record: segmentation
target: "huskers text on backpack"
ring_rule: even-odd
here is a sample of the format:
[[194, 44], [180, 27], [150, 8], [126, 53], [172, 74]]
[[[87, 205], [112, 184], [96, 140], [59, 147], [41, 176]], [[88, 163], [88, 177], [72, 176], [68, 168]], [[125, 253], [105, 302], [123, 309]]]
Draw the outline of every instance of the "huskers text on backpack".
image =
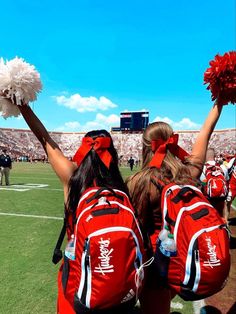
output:
[[224, 174], [223, 171], [219, 165], [214, 165], [206, 164], [205, 174], [206, 178], [206, 182], [205, 191], [208, 197], [211, 198], [226, 198], [228, 191], [227, 182]]
[[80, 199], [76, 213], [76, 223], [74, 227], [74, 233], [71, 237], [65, 250], [61, 274], [59, 271], [59, 295], [58, 299], [59, 313], [86, 313], [92, 310], [103, 310], [117, 307], [122, 309], [135, 304], [141, 288], [144, 275], [143, 273], [144, 245], [141, 231], [132, 206], [126, 194], [116, 189], [112, 190], [97, 187], [86, 190]]
[[168, 261], [167, 276], [166, 281], [170, 288], [174, 290], [177, 294], [185, 300], [199, 300], [210, 296], [221, 290], [224, 286], [230, 270], [229, 235], [227, 228], [224, 222], [217, 212], [207, 200], [199, 189], [191, 185], [180, 186], [172, 183], [164, 187], [162, 193], [162, 202], [163, 228], [168, 227], [169, 231], [174, 237], [176, 248], [176, 256], [169, 257]]

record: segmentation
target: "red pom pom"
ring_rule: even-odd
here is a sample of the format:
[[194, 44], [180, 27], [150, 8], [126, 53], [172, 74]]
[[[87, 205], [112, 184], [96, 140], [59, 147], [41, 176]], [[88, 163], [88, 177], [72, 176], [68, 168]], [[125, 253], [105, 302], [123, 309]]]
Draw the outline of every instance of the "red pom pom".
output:
[[218, 104], [223, 105], [230, 103], [235, 104], [236, 102], [236, 51], [226, 52], [223, 56], [216, 55], [214, 60], [209, 63], [211, 67], [206, 70], [204, 74], [204, 84], [208, 84], [207, 89], [211, 91], [211, 96], [212, 100], [218, 100]]

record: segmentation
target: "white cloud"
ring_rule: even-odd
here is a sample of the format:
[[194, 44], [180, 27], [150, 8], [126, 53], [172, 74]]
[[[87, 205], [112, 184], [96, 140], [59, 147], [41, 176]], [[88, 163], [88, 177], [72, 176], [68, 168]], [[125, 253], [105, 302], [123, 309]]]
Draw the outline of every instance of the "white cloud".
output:
[[76, 129], [80, 127], [80, 123], [76, 121], [72, 122], [67, 122], [65, 123], [65, 127], [69, 129]]
[[94, 121], [89, 121], [82, 125], [79, 122], [75, 121], [67, 122], [62, 126], [58, 127], [55, 131], [72, 132], [85, 132], [93, 130], [102, 129], [110, 130], [112, 126], [118, 126], [120, 121], [120, 117], [114, 114], [112, 114], [108, 116], [98, 113], [95, 118]]
[[167, 117], [161, 117], [157, 116], [153, 121], [153, 122], [162, 121], [172, 125], [173, 121]]
[[198, 129], [202, 126], [201, 125], [196, 123], [192, 121], [188, 118], [184, 118], [180, 121], [175, 123], [175, 127], [183, 129], [183, 128], [192, 129]]
[[120, 122], [120, 117], [118, 115], [112, 114], [108, 116], [104, 116], [103, 114], [99, 113], [96, 116], [96, 120], [97, 122], [106, 124], [110, 125], [119, 124]]
[[167, 123], [171, 125], [173, 129], [178, 130], [191, 130], [198, 129], [202, 126], [201, 125], [196, 123], [192, 121], [188, 118], [183, 118], [179, 121], [176, 122], [167, 117], [161, 117], [157, 116], [154, 120], [154, 122], [157, 121], [162, 121]]
[[93, 96], [86, 97], [82, 97], [81, 95], [77, 93], [67, 97], [64, 95], [59, 96], [55, 96], [53, 97], [59, 105], [60, 105], [64, 106], [68, 108], [77, 110], [79, 112], [93, 112], [99, 110], [104, 110], [102, 111], [108, 110], [108, 109], [117, 107], [117, 105], [107, 98], [103, 96], [97, 98]]
[[148, 111], [150, 110], [144, 108], [140, 110], [134, 110], [134, 111], [127, 109], [125, 109], [121, 112], [141, 112], [139, 111], [144, 112]]

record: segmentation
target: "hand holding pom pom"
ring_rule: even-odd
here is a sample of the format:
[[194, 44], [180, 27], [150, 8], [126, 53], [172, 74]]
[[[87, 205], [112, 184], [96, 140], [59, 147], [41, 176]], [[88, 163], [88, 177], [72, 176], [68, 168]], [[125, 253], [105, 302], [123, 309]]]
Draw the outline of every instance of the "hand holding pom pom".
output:
[[236, 104], [236, 51], [232, 51], [227, 53], [222, 56], [216, 55], [214, 60], [209, 63], [211, 67], [206, 70], [204, 74], [204, 84], [208, 84], [207, 89], [211, 91], [211, 97], [213, 101], [217, 99], [217, 104], [221, 105], [225, 105], [229, 103]]
[[36, 71], [34, 66], [27, 63], [22, 59], [17, 57], [9, 61], [4, 62], [2, 58], [0, 61], [0, 114], [5, 118], [12, 116], [16, 116], [20, 115], [20, 111], [16, 105], [28, 104], [28, 103], [37, 99], [37, 93], [41, 91], [42, 86], [39, 73]]

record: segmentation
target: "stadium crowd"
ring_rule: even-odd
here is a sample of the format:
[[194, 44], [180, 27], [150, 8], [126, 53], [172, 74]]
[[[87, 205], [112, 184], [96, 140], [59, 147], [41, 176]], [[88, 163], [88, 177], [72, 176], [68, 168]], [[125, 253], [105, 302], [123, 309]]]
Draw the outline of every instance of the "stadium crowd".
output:
[[[20, 161], [24, 160], [31, 161], [46, 161], [46, 155], [41, 145], [33, 133], [29, 130], [18, 129], [0, 128], [0, 150], [6, 147], [13, 161]], [[131, 155], [135, 160], [135, 164], [139, 163], [141, 159], [142, 133], [123, 133], [116, 132], [111, 133], [114, 143], [119, 155], [120, 165], [126, 165]], [[217, 130], [212, 134], [209, 147], [210, 146], [215, 149], [217, 156], [234, 155], [236, 152], [236, 129], [227, 129], [223, 130]], [[84, 133], [74, 133], [51, 132], [50, 135], [59, 145], [64, 154], [69, 158], [72, 157], [79, 146]], [[178, 131], [179, 137], [179, 145], [184, 148], [187, 152], [191, 152], [192, 146], [199, 131]]]

